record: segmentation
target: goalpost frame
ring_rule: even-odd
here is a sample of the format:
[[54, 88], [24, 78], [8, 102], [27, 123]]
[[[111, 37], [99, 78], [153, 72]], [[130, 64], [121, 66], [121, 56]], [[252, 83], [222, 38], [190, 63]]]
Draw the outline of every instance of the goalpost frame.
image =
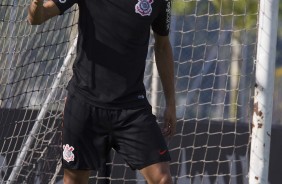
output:
[[277, 36], [278, 20], [279, 0], [260, 0], [259, 22], [256, 65], [255, 87], [254, 98], [254, 105], [252, 129], [250, 158], [249, 175], [249, 184], [268, 184], [269, 157], [270, 153], [270, 148], [271, 130], [272, 120], [273, 98], [275, 74], [276, 48]]
[[38, 132], [39, 131], [42, 124], [41, 123], [43, 119], [48, 111], [48, 108], [50, 104], [50, 102], [54, 95], [56, 91], [58, 85], [59, 85], [63, 75], [69, 66], [71, 62], [72, 58], [72, 54], [75, 50], [77, 45], [77, 35], [74, 40], [73, 44], [70, 48], [65, 59], [64, 60], [63, 64], [60, 69], [52, 85], [51, 90], [46, 99], [42, 105], [41, 111], [39, 113], [36, 119], [36, 121], [31, 130], [17, 157], [16, 161], [11, 173], [7, 182], [7, 184], [12, 184], [15, 182], [19, 172], [21, 171], [22, 165], [30, 148], [34, 141], [35, 137], [35, 136]]

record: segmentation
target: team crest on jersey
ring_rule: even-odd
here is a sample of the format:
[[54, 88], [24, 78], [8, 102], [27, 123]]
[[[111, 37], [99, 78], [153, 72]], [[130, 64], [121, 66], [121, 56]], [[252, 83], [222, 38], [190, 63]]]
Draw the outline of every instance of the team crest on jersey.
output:
[[135, 12], [140, 14], [142, 16], [150, 16], [152, 11], [152, 7], [151, 5], [153, 2], [153, 0], [138, 0], [138, 2], [135, 6]]
[[74, 157], [75, 157], [73, 153], [74, 149], [71, 145], [70, 147], [69, 144], [65, 144], [67, 145], [63, 145], [63, 159], [68, 162], [74, 161]]

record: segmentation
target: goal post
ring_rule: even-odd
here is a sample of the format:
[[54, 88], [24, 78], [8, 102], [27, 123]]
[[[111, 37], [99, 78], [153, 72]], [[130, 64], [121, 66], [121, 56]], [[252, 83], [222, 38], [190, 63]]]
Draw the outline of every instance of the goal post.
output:
[[256, 81], [254, 97], [254, 106], [252, 130], [250, 159], [249, 182], [251, 184], [268, 184], [269, 157], [270, 153], [271, 131], [273, 108], [273, 99], [274, 89], [275, 73], [276, 51], [279, 4], [279, 0], [260, 0], [260, 9], [259, 20], [256, 65], [256, 75], [255, 79]]
[[[275, 45], [277, 26], [277, 14], [278, 0], [172, 0], [172, 10], [170, 38], [174, 56], [177, 121], [177, 130], [175, 135], [168, 143], [172, 159], [170, 165], [173, 182], [179, 184], [217, 183], [244, 184], [267, 183], [271, 120], [271, 112], [274, 70]], [[1, 0], [0, 5], [0, 183], [14, 183], [55, 184], [62, 183], [61, 156], [61, 130], [62, 114], [66, 93], [65, 88], [72, 74], [71, 67], [76, 55], [75, 50], [78, 21], [78, 9], [76, 5], [61, 16], [55, 17], [40, 26], [30, 26], [26, 19], [28, 6], [31, 0]], [[91, 173], [90, 183], [104, 183], [144, 184], [145, 180], [141, 175], [131, 170], [116, 152], [112, 151], [102, 171]], [[162, 127], [162, 114], [165, 108], [164, 97], [154, 59], [154, 38], [150, 37], [144, 79], [147, 96]]]
[[12, 184], [16, 181], [17, 175], [17, 174], [21, 172], [22, 165], [25, 160], [28, 153], [28, 150], [31, 149], [33, 144], [34, 144], [35, 138], [38, 133], [38, 132], [43, 124], [41, 123], [46, 115], [53, 98], [54, 98], [56, 91], [62, 80], [63, 76], [63, 75], [67, 75], [65, 73], [70, 66], [72, 60], [71, 59], [72, 56], [75, 51], [77, 43], [77, 38], [73, 41], [73, 45], [70, 48], [64, 61], [51, 87], [51, 90], [43, 103], [35, 122], [23, 146], [18, 154], [15, 164], [7, 182], [7, 184]]

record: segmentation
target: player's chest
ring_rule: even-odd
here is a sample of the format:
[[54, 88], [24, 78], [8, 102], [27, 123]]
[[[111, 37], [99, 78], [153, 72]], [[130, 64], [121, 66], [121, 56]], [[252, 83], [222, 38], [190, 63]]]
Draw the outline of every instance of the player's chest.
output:
[[84, 1], [85, 7], [89, 9], [87, 10], [92, 10], [100, 13], [104, 14], [109, 13], [113, 15], [116, 15], [125, 14], [129, 16], [140, 17], [143, 19], [150, 19], [155, 17], [158, 13], [161, 7], [161, 2], [164, 0], [81, 0], [79, 1]]

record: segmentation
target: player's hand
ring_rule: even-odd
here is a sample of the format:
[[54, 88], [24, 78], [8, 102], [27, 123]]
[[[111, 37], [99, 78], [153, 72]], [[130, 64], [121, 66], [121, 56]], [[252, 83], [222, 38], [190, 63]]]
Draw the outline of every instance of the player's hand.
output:
[[31, 1], [37, 5], [41, 5], [41, 6], [44, 4], [44, 0], [33, 0]]
[[167, 106], [164, 112], [164, 126], [162, 130], [163, 135], [168, 138], [170, 138], [175, 134], [176, 130], [176, 110], [175, 106]]

